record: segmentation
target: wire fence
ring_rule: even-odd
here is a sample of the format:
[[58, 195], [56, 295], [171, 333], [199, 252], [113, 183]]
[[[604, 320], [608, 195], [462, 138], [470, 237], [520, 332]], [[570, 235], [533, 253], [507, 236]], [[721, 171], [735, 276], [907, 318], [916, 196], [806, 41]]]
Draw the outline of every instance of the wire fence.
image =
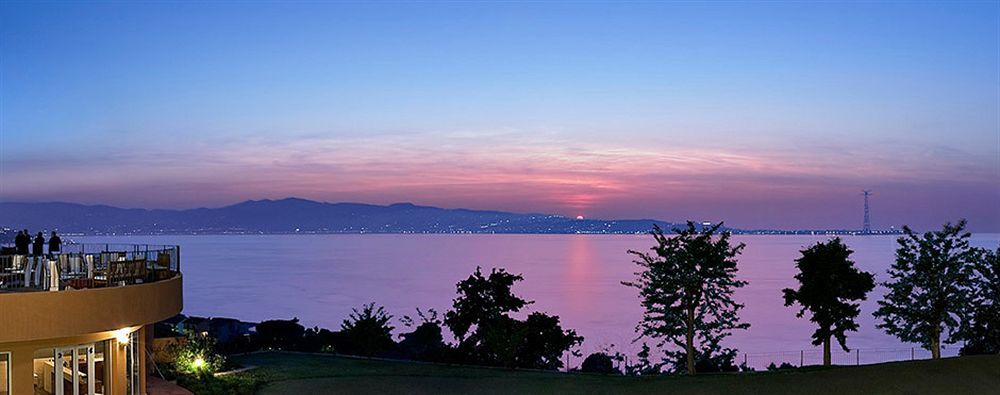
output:
[[[909, 348], [882, 348], [856, 349], [846, 352], [841, 349], [831, 350], [831, 365], [860, 365], [923, 359], [931, 359], [931, 351], [916, 347]], [[808, 349], [807, 350], [752, 353], [742, 353], [738, 363], [755, 370], [766, 370], [772, 363], [775, 367], [788, 366], [800, 367], [823, 364], [823, 353], [821, 349]]]
[[[738, 353], [734, 364], [741, 367], [741, 371], [760, 371], [777, 368], [799, 368], [809, 366], [823, 365], [823, 352], [821, 348], [808, 349], [767, 352], [756, 352]], [[904, 361], [931, 359], [932, 355], [930, 351], [919, 347], [907, 348], [859, 348], [846, 352], [838, 348], [831, 350], [831, 364], [841, 366], [852, 366]], [[620, 360], [615, 362], [615, 367], [622, 373], [627, 371], [626, 367], [635, 364], [637, 360], [635, 356], [634, 350], [616, 350], [622, 354]], [[578, 356], [565, 355], [564, 360], [564, 370], [570, 370], [579, 369], [583, 361], [588, 354], [582, 353]], [[942, 356], [950, 356], [957, 355], [957, 348], [942, 348], [941, 352]], [[659, 361], [657, 355], [663, 355], [654, 351], [650, 355], [651, 360]], [[592, 351], [613, 354], [615, 350], [606, 349]]]

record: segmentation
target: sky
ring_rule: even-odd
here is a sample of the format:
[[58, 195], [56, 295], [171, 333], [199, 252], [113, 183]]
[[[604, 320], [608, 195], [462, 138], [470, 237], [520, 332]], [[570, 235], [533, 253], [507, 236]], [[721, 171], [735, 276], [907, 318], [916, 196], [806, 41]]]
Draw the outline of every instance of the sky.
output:
[[998, 2], [368, 2], [28, 2], [0, 1], [0, 201], [59, 201], [147, 208], [217, 207], [250, 199], [298, 197], [330, 202], [413, 203], [432, 206], [548, 213], [595, 218], [644, 218], [721, 221], [740, 228], [861, 228], [864, 189], [872, 190], [872, 223], [875, 228], [904, 225], [926, 230], [965, 217], [974, 231], [1000, 232], [1000, 6]]

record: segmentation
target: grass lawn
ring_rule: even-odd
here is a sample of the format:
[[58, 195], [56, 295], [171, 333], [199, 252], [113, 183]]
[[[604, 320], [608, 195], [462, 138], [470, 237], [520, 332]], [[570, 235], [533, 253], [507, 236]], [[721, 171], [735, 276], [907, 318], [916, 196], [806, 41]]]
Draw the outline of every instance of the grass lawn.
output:
[[807, 393], [811, 395], [856, 393], [873, 394], [1000, 394], [1000, 356], [981, 356], [952, 358], [936, 361], [915, 361], [853, 367], [811, 368], [793, 371], [705, 375], [693, 377], [631, 377], [525, 371], [387, 361], [361, 360], [331, 356], [272, 352], [248, 355], [234, 358], [237, 363], [259, 366], [253, 373], [266, 383], [259, 394], [322, 394], [355, 393], [431, 394], [552, 393], [593, 394], [648, 393], [693, 394], [711, 393], [726, 394], [760, 394]]

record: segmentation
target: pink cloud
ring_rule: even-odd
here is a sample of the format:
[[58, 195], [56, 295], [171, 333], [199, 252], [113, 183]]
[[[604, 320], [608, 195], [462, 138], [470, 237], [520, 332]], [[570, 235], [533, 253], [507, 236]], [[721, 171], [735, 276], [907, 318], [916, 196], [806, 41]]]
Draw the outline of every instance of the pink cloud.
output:
[[[469, 133], [395, 134], [330, 138], [316, 136], [286, 140], [259, 138], [222, 142], [204, 142], [175, 149], [170, 146], [73, 158], [43, 164], [23, 158], [8, 162], [2, 185], [6, 200], [58, 200], [154, 207], [183, 207], [226, 204], [247, 199], [299, 196], [326, 201], [359, 201], [377, 203], [408, 201], [431, 205], [613, 217], [656, 217], [669, 220], [729, 218], [763, 226], [806, 225], [810, 220], [822, 218], [823, 226], [843, 226], [857, 221], [845, 218], [857, 205], [855, 194], [859, 189], [880, 186], [887, 197], [902, 189], [914, 191], [909, 197], [896, 193], [898, 199], [931, 199], [940, 185], [951, 185], [984, 201], [1000, 197], [995, 184], [1000, 179], [995, 171], [955, 156], [899, 146], [892, 158], [879, 155], [886, 150], [867, 151], [832, 147], [808, 149], [722, 149], [622, 141], [578, 142], [543, 133]], [[1000, 223], [1000, 214], [979, 206], [970, 208], [968, 216], [977, 215], [994, 224]]]

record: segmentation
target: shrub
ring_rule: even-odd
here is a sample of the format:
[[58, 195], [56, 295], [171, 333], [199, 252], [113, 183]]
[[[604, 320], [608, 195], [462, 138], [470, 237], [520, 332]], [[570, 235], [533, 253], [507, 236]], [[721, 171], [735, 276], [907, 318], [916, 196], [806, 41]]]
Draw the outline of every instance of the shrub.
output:
[[787, 370], [792, 369], [796, 369], [798, 368], [794, 365], [787, 362], [783, 362], [780, 366], [776, 366], [772, 361], [772, 363], [768, 365], [767, 369], [768, 371]]
[[[442, 361], [447, 347], [443, 340], [442, 329], [442, 323], [434, 309], [428, 309], [429, 316], [417, 309], [418, 315], [422, 321], [412, 332], [401, 334], [402, 339], [397, 346], [401, 357], [409, 359], [438, 362]], [[405, 316], [400, 320], [408, 327], [412, 327], [416, 324], [411, 317]]]
[[583, 372], [607, 374], [617, 374], [621, 372], [614, 367], [614, 362], [611, 356], [603, 352], [597, 352], [589, 355], [584, 361], [581, 366], [581, 371]]
[[282, 350], [295, 350], [300, 343], [305, 332], [304, 327], [298, 323], [298, 317], [291, 320], [274, 320], [264, 321], [256, 325], [256, 342], [263, 348], [268, 348]]
[[207, 334], [198, 333], [194, 331], [187, 330], [183, 341], [178, 343], [173, 350], [175, 355], [175, 368], [176, 372], [182, 375], [203, 376], [210, 376], [221, 368], [225, 362], [224, 357], [215, 353], [215, 339]]
[[263, 380], [256, 374], [249, 372], [235, 374], [217, 377], [212, 375], [192, 376], [180, 376], [177, 381], [179, 385], [199, 395], [251, 395], [255, 393], [263, 383]]

